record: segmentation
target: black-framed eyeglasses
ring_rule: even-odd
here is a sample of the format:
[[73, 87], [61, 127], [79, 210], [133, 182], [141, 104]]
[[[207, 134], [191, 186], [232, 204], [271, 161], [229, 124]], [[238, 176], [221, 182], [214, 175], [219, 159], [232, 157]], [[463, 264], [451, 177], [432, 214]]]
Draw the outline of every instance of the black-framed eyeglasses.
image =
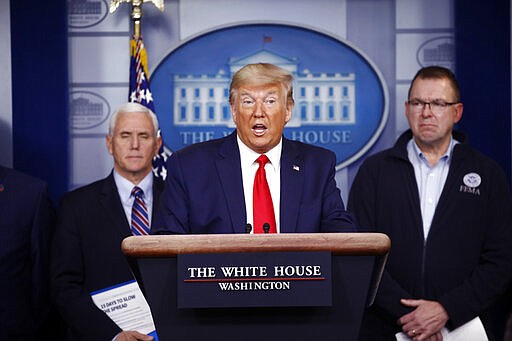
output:
[[435, 113], [443, 113], [446, 109], [448, 107], [459, 103], [461, 102], [448, 102], [441, 100], [436, 100], [429, 102], [424, 101], [419, 99], [411, 99], [413, 100], [408, 100], [407, 103], [412, 111], [415, 112], [423, 112], [424, 109], [426, 105], [429, 105], [430, 110]]

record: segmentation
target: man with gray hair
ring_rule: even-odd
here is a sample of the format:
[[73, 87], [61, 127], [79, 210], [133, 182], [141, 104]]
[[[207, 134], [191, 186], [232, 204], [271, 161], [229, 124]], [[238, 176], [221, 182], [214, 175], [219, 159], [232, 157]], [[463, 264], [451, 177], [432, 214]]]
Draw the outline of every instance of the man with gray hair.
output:
[[108, 177], [68, 193], [63, 197], [60, 208], [56, 236], [54, 240], [52, 264], [52, 296], [68, 327], [73, 340], [152, 340], [153, 337], [134, 331], [123, 331], [109, 316], [96, 306], [91, 297], [91, 293], [134, 280], [134, 276], [121, 250], [121, 243], [124, 238], [133, 235], [148, 234], [153, 210], [163, 189], [163, 182], [152, 175], [152, 161], [162, 142], [157, 133], [159, 128], [157, 118], [151, 110], [137, 103], [127, 103], [120, 106], [111, 116], [106, 143], [109, 153], [113, 156], [114, 168]]

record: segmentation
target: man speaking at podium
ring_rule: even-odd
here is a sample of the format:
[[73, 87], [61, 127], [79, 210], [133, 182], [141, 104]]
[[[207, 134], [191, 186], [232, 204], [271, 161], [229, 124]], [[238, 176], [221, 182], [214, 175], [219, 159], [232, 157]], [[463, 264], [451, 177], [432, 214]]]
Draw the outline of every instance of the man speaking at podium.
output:
[[260, 233], [348, 232], [355, 230], [353, 218], [345, 209], [335, 181], [335, 156], [332, 151], [283, 138], [284, 125], [291, 119], [294, 104], [291, 73], [275, 65], [259, 63], [246, 65], [233, 75], [230, 91], [230, 106], [236, 131], [225, 137], [189, 146], [172, 154], [168, 162], [168, 174], [164, 191], [154, 223], [152, 234], [165, 234]]

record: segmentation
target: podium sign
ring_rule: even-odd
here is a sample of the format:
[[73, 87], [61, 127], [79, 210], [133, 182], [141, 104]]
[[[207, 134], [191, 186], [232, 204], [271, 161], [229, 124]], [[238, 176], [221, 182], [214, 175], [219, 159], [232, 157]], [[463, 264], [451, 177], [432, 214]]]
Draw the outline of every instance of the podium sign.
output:
[[177, 291], [178, 308], [219, 308], [252, 307], [332, 306], [332, 297], [331, 252], [282, 252], [248, 253], [194, 254], [177, 255], [178, 275]]
[[[136, 236], [126, 238], [122, 243], [123, 252], [128, 258], [150, 306], [160, 340], [186, 341], [195, 340], [223, 341], [292, 340], [357, 341], [364, 308], [373, 301], [390, 247], [390, 239], [383, 234], [365, 233], [315, 233], [307, 234], [292, 233], [288, 234], [256, 234]], [[320, 263], [321, 269], [309, 268], [312, 274], [319, 270], [326, 280], [290, 281], [290, 290], [280, 290], [279, 295], [289, 294], [299, 285], [315, 285], [321, 283], [331, 283], [331, 289], [325, 290], [332, 297], [330, 305], [310, 305], [297, 306], [289, 302], [284, 306], [256, 306], [251, 294], [269, 294], [261, 290], [220, 292], [218, 282], [211, 283], [210, 279], [223, 275], [222, 266], [243, 266], [265, 266], [269, 278], [274, 275], [274, 266], [303, 265], [315, 266]], [[216, 293], [198, 291], [185, 295], [196, 296], [197, 301], [214, 299], [219, 295], [231, 296], [246, 295], [247, 300], [243, 306], [208, 308], [180, 308], [183, 293], [177, 284], [205, 289], [212, 284]], [[281, 253], [294, 255], [273, 263], [264, 263], [263, 257], [277, 258]], [[234, 263], [240, 253], [246, 253], [253, 263]], [[316, 252], [321, 259], [326, 252], [330, 257], [330, 265], [325, 266], [321, 260], [314, 259]], [[320, 298], [308, 290], [299, 299]], [[189, 279], [197, 280], [199, 274], [205, 282], [182, 282]], [[254, 274], [264, 278], [262, 269], [255, 270]], [[190, 256], [199, 255], [198, 261], [194, 258], [186, 259]], [[187, 270], [198, 266], [205, 269]], [[214, 261], [218, 254], [221, 261]], [[212, 306], [212, 301], [207, 301], [208, 306]], [[252, 282], [266, 282], [261, 279]], [[195, 277], [189, 278], [192, 273]]]

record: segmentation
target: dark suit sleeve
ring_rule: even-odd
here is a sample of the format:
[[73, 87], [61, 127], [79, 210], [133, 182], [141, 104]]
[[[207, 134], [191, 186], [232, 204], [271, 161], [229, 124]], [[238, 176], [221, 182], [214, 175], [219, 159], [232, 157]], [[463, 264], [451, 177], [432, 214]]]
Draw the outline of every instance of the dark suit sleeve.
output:
[[42, 324], [49, 312], [50, 302], [50, 280], [50, 257], [51, 241], [54, 231], [55, 215], [48, 192], [47, 184], [42, 184], [36, 193], [36, 197], [35, 206], [33, 210], [33, 216], [31, 232], [31, 242], [32, 284], [32, 291], [32, 298], [35, 315], [39, 320]]
[[489, 190], [486, 206], [482, 210], [488, 212], [485, 230], [485, 234], [481, 243], [479, 262], [468, 277], [452, 290], [444, 294], [439, 300], [448, 313], [452, 326], [457, 327], [472, 319], [480, 312], [485, 311], [506, 289], [511, 284], [512, 264], [512, 199], [506, 174], [500, 170], [496, 170], [485, 179], [492, 184], [486, 186]]
[[335, 155], [329, 152], [330, 158], [326, 160], [325, 164], [329, 165], [327, 169], [327, 174], [325, 186], [323, 192], [322, 209], [322, 213], [320, 225], [320, 232], [355, 232], [356, 230], [354, 218], [351, 213], [346, 210], [341, 196], [340, 191], [337, 187], [335, 179]]
[[189, 224], [188, 211], [188, 196], [186, 193], [181, 166], [179, 162], [178, 153], [173, 153], [168, 161], [167, 167], [168, 171], [164, 191], [159, 200], [158, 207], [155, 218], [152, 223], [151, 234], [179, 234], [190, 233], [188, 228]]
[[49, 197], [46, 183], [40, 180], [19, 172], [0, 166], [0, 320], [0, 340], [34, 339], [36, 334], [47, 321], [50, 310], [49, 276], [50, 252], [50, 246], [53, 228], [54, 212]]
[[[81, 237], [78, 227], [82, 214], [79, 213], [85, 206], [70, 202], [64, 199], [59, 210], [59, 215], [56, 234], [53, 245], [52, 272], [52, 295], [55, 302], [64, 319], [72, 329], [74, 335], [79, 336], [80, 340], [110, 340], [122, 330], [102, 311], [96, 307], [84, 285], [85, 279], [85, 265], [83, 259]], [[109, 269], [99, 269], [96, 271], [109, 271]]]

